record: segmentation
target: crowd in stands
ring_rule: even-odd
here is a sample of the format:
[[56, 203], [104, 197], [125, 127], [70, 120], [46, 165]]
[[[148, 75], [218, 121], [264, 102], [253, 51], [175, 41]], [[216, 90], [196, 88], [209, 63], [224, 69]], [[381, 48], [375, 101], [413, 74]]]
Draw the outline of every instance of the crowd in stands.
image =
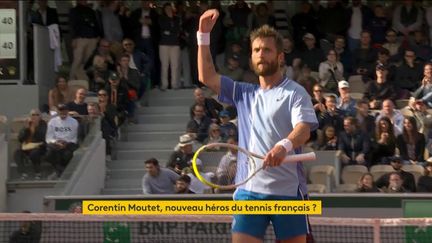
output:
[[[286, 9], [286, 21], [291, 22], [292, 29], [288, 31], [279, 24], [272, 1], [257, 4], [238, 1], [226, 8], [221, 6], [221, 1], [206, 1], [192, 2], [178, 1], [159, 6], [153, 1], [141, 1], [138, 9], [130, 9], [124, 1], [107, 0], [101, 1], [98, 7], [91, 8], [85, 0], [77, 0], [75, 7], [70, 10], [69, 18], [73, 57], [68, 78], [59, 76], [54, 87], [50, 90], [47, 110], [51, 114], [61, 114], [65, 103], [70, 115], [77, 117], [91, 113], [102, 118], [103, 137], [108, 141], [107, 151], [117, 135], [117, 129], [126, 122], [135, 123], [134, 112], [136, 107], [141, 105], [146, 92], [152, 87], [158, 87], [162, 90], [198, 87], [196, 34], [200, 14], [210, 8], [218, 8], [220, 15], [212, 32], [210, 46], [214, 62], [219, 72], [236, 80], [258, 84], [258, 78], [251, 69], [248, 33], [255, 28], [266, 24], [274, 27], [284, 35], [284, 62], [281, 67], [286, 76], [300, 83], [310, 94], [320, 124], [319, 130], [312, 132], [308, 146], [318, 150], [335, 150], [343, 166], [360, 164], [369, 167], [379, 164], [389, 164], [395, 156], [399, 156], [401, 164], [417, 164], [427, 166], [424, 172], [428, 174], [428, 153], [431, 149], [432, 134], [430, 130], [432, 115], [428, 110], [432, 108], [432, 50], [430, 37], [432, 33], [432, 7], [428, 7], [419, 1], [406, 0], [401, 2], [389, 1], [385, 5], [372, 1], [366, 5], [360, 0], [345, 1], [331, 0], [324, 4], [319, 1], [303, 1], [297, 4], [299, 8], [296, 12]], [[180, 184], [193, 186], [194, 175], [187, 171], [194, 148], [207, 143], [229, 141], [236, 144], [237, 129], [235, 122], [236, 113], [235, 108], [219, 104], [216, 100], [205, 96], [201, 88], [196, 88], [194, 92], [195, 102], [190, 108], [191, 119], [185, 126], [185, 133], [167, 165], [177, 176], [169, 175], [169, 181], [152, 181], [151, 171], [164, 171], [155, 160], [145, 162], [148, 173], [145, 177], [154, 188], [144, 186], [144, 192], [162, 191], [159, 183], [174, 185], [178, 178], [183, 178]], [[31, 14], [33, 23], [45, 25], [58, 22], [54, 9], [47, 8], [46, 1], [41, 0], [36, 11]], [[88, 89], [73, 90], [68, 84], [68, 80], [88, 80]], [[98, 95], [98, 104], [85, 104], [84, 97], [92, 91]], [[34, 164], [38, 164], [43, 149], [30, 154], [26, 152]], [[75, 146], [62, 145], [66, 159]], [[60, 150], [49, 145], [53, 141], [46, 141], [48, 154]], [[406, 190], [415, 191], [415, 186], [405, 186]], [[34, 138], [35, 142], [46, 140], [41, 136]], [[224, 166], [228, 166], [233, 159], [224, 161]], [[409, 100], [402, 106], [397, 104]], [[364, 181], [371, 181], [366, 175]], [[76, 140], [67, 140], [74, 144]], [[357, 89], [359, 82], [362, 89]], [[35, 124], [28, 129], [35, 129]]]

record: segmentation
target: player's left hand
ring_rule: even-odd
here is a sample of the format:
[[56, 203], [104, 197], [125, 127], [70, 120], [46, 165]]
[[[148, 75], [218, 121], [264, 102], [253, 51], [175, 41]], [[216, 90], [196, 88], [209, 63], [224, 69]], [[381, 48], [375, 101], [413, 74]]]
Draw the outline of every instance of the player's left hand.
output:
[[279, 166], [282, 162], [286, 156], [287, 152], [283, 146], [277, 145], [276, 145], [267, 153], [264, 159], [264, 168], [269, 167]]

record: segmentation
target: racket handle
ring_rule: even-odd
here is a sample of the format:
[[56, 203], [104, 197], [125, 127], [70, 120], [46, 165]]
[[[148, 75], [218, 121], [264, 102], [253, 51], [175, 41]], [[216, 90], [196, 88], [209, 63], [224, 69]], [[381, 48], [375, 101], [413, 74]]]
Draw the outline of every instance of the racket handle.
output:
[[301, 161], [309, 161], [316, 160], [316, 156], [315, 152], [308, 152], [310, 153], [296, 154], [286, 156], [283, 162], [282, 163], [296, 162]]

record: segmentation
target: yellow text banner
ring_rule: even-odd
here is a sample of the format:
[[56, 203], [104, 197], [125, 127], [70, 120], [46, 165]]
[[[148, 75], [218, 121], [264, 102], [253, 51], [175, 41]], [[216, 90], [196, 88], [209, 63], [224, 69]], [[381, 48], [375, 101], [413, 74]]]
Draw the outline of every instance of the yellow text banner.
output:
[[207, 200], [183, 201], [172, 200], [170, 201], [140, 201], [136, 200], [132, 201], [120, 200], [85, 200], [83, 203], [83, 214], [96, 215], [100, 214], [107, 215], [184, 215], [221, 215], [244, 214], [297, 214], [320, 215], [322, 212], [322, 206], [321, 201], [313, 200], [315, 201], [234, 201], [228, 200], [224, 201], [213, 200], [215, 201]]

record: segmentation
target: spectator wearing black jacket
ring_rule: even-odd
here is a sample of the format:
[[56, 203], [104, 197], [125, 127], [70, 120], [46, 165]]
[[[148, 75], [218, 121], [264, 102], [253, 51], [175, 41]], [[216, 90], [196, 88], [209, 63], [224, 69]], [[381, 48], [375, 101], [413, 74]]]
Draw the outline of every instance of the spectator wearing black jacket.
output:
[[344, 131], [339, 134], [339, 157], [343, 165], [355, 164], [368, 165], [368, 161], [367, 160], [370, 149], [370, 139], [368, 135], [358, 130], [357, 126], [357, 122], [355, 118], [351, 117], [346, 117], [343, 122], [344, 122]]
[[370, 103], [369, 104], [371, 109], [380, 109], [383, 100], [389, 99], [394, 101], [396, 99], [397, 95], [396, 91], [392, 83], [387, 81], [388, 71], [387, 67], [379, 63], [376, 67], [376, 76], [375, 80], [372, 80], [368, 82], [364, 95], [365, 98], [369, 99]]
[[[402, 187], [409, 192], [415, 192], [416, 190], [415, 179], [412, 173], [402, 170], [402, 158], [397, 156], [392, 156], [394, 157], [388, 157], [387, 159], [387, 163], [388, 163], [392, 166], [396, 173], [400, 174], [402, 181], [403, 179]], [[389, 183], [390, 174], [395, 172], [391, 172], [392, 173], [385, 174], [379, 178], [378, 178], [376, 182], [376, 186], [379, 188], [384, 188], [388, 187]]]
[[367, 6], [362, 4], [362, 0], [353, 0], [351, 7], [347, 9], [347, 22], [349, 23], [349, 27], [347, 32], [348, 40], [348, 48], [352, 51], [359, 47], [360, 41], [360, 35], [362, 30], [366, 29], [369, 24], [370, 19], [372, 18], [373, 14], [372, 10]]

